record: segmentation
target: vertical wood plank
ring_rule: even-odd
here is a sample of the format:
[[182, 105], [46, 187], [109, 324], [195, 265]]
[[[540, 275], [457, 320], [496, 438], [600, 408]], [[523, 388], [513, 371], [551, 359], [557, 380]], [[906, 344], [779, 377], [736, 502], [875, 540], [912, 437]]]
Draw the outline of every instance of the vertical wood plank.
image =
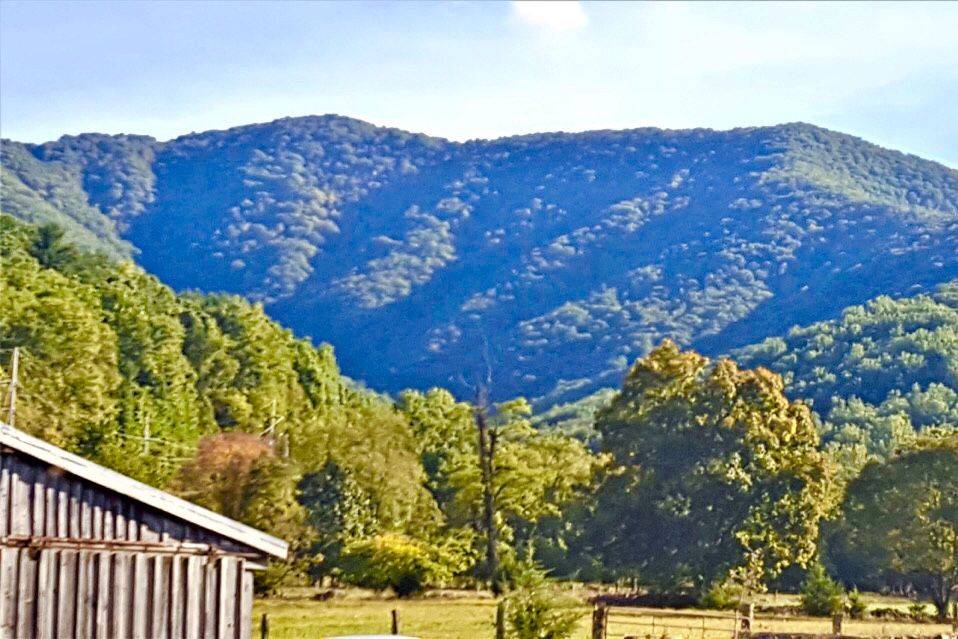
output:
[[16, 548], [4, 547], [0, 549], [0, 639], [14, 639], [17, 621], [16, 617], [17, 611], [18, 563], [20, 550]]
[[185, 619], [185, 629], [184, 636], [188, 639], [200, 639], [203, 634], [203, 603], [205, 598], [204, 569], [205, 558], [198, 556], [189, 556], [186, 561], [185, 602], [186, 606]]
[[56, 533], [57, 537], [67, 537], [69, 534], [69, 482], [62, 476], [57, 478], [55, 485], [57, 500]]
[[58, 560], [59, 568], [58, 586], [56, 594], [57, 602], [57, 639], [74, 639], [74, 632], [76, 625], [76, 593], [77, 551], [65, 550], [60, 553]]
[[171, 570], [169, 592], [169, 602], [170, 636], [178, 638], [184, 636], [184, 600], [185, 588], [183, 587], [184, 579], [184, 563], [183, 558], [175, 555], [171, 557]]
[[70, 483], [69, 512], [68, 516], [69, 522], [68, 526], [69, 532], [69, 536], [73, 538], [81, 538], [80, 514], [82, 495], [82, 485], [79, 481], [71, 480]]
[[95, 626], [96, 630], [95, 637], [99, 639], [109, 639], [113, 635], [111, 625], [113, 604], [112, 600], [113, 592], [113, 554], [106, 552], [97, 553], [97, 582], [95, 608]]
[[45, 511], [44, 522], [45, 520], [44, 533], [46, 536], [53, 537], [57, 536], [57, 493], [56, 486], [58, 478], [48, 474], [44, 486], [44, 505]]
[[26, 638], [34, 636], [37, 592], [37, 579], [38, 559], [32, 556], [29, 550], [24, 549], [19, 555], [19, 561], [17, 599], [17, 617], [16, 636]]
[[127, 539], [126, 534], [127, 528], [126, 505], [124, 501], [118, 499], [115, 505], [115, 530], [114, 539], [123, 540]]
[[127, 501], [128, 510], [127, 523], [127, 539], [133, 541], [139, 541], [139, 522], [141, 515], [140, 510], [137, 504]]
[[8, 461], [12, 457], [4, 453], [0, 455], [0, 536], [7, 536], [9, 533], [10, 511], [10, 471], [8, 467]]
[[151, 563], [146, 553], [138, 552], [133, 555], [132, 592], [132, 604], [131, 619], [132, 623], [131, 634], [134, 639], [150, 639], [148, 625], [151, 618], [150, 606], [152, 602], [151, 592], [152, 588], [152, 580], [150, 572]]
[[79, 551], [77, 558], [77, 568], [76, 589], [75, 636], [79, 639], [87, 639], [93, 636], [96, 623], [95, 615], [98, 595], [97, 553], [89, 551]]
[[239, 592], [237, 611], [237, 631], [236, 636], [240, 639], [249, 639], [252, 635], [252, 615], [253, 593], [253, 575], [251, 571], [247, 570], [246, 561], [241, 559], [238, 564], [238, 594]]
[[[56, 632], [57, 590], [58, 586], [57, 579], [59, 556], [59, 551], [50, 549], [40, 551], [38, 570], [37, 607], [36, 618], [37, 636], [42, 638], [53, 637]], [[46, 503], [46, 490], [44, 490], [44, 499]]]
[[206, 563], [203, 570], [204, 574], [203, 612], [204, 626], [204, 631], [203, 635], [204, 639], [217, 639], [218, 635], [217, 619], [218, 621], [217, 610], [218, 573], [217, 565], [220, 560], [216, 560], [209, 558]]
[[45, 501], [45, 492], [44, 471], [36, 466], [33, 472], [33, 479], [31, 488], [32, 524], [32, 534], [35, 536], [43, 536], [45, 533], [45, 516], [46, 512]]
[[96, 490], [92, 496], [91, 531], [91, 537], [94, 539], [103, 539], [103, 533], [105, 496], [102, 491]]
[[126, 553], [115, 553], [113, 560], [114, 569], [113, 580], [112, 619], [113, 633], [114, 637], [129, 637], [131, 632], [130, 616], [131, 598], [131, 581], [132, 567], [130, 555]]
[[93, 507], [94, 492], [92, 488], [86, 487], [82, 493], [80, 507], [80, 536], [85, 539], [92, 538], [92, 529]]
[[169, 635], [169, 590], [170, 568], [173, 558], [169, 556], [157, 555], [150, 560], [154, 562], [151, 610], [151, 636], [155, 639], [167, 639]]
[[30, 535], [32, 531], [31, 517], [32, 513], [30, 498], [30, 493], [32, 474], [28, 466], [11, 457], [11, 472], [10, 479], [11, 501], [10, 526], [12, 535]]
[[236, 604], [239, 594], [236, 569], [238, 560], [234, 557], [224, 557], [219, 561], [217, 616], [218, 635], [219, 639], [234, 639], [236, 626]]
[[115, 539], [115, 517], [117, 505], [117, 498], [109, 494], [106, 498], [103, 510], [103, 539], [110, 540]]

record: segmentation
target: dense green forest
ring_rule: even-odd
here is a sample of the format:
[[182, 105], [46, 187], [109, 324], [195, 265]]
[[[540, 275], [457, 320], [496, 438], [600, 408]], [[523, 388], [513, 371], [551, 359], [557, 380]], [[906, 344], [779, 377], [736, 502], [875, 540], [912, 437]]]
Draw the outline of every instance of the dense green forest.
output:
[[[287, 571], [321, 575], [347, 566], [348, 553], [361, 554], [366, 544], [385, 552], [410, 552], [438, 570], [431, 578], [471, 572], [477, 565], [482, 493], [473, 410], [444, 390], [407, 391], [393, 398], [360, 388], [340, 374], [331, 348], [296, 338], [265, 315], [262, 306], [228, 295], [177, 294], [130, 262], [115, 263], [102, 255], [81, 252], [63, 238], [58, 226], [31, 227], [0, 215], [0, 372], [8, 380], [13, 347], [21, 348], [16, 426], [138, 479], [177, 492], [189, 499], [291, 540], [296, 554]], [[509, 550], [537, 538], [536, 525], [588, 490], [603, 461], [577, 439], [532, 428], [526, 401], [518, 399], [487, 409], [496, 441], [496, 530], [506, 546], [503, 561], [517, 558]]]
[[[932, 602], [943, 616], [958, 584], [955, 548], [958, 526], [958, 421], [955, 409], [956, 285], [943, 286], [932, 296], [880, 300], [845, 311], [842, 319], [794, 329], [786, 337], [743, 349], [732, 358], [711, 359], [666, 339], [632, 365], [620, 389], [597, 396], [577, 407], [563, 404], [536, 416], [522, 397], [490, 405], [478, 386], [476, 403], [465, 403], [443, 388], [386, 395], [359, 386], [340, 373], [331, 347], [296, 338], [266, 315], [262, 306], [231, 295], [178, 294], [133, 263], [78, 249], [57, 225], [32, 226], [0, 215], [0, 374], [8, 382], [13, 347], [23, 354], [15, 425], [40, 437], [290, 541], [291, 559], [273, 564], [257, 578], [260, 589], [327, 579], [410, 595], [431, 586], [484, 584], [499, 592], [542, 580], [542, 568], [572, 579], [638, 581], [644, 588], [718, 606], [766, 588], [829, 580], [822, 563], [843, 582], [876, 589], [902, 587]], [[571, 428], [541, 427], [571, 414], [577, 415]]]
[[129, 255], [176, 290], [225, 291], [263, 302], [268, 314], [296, 332], [333, 343], [346, 374], [389, 392], [440, 385], [463, 394], [489, 367], [498, 373], [491, 390], [498, 401], [525, 394], [541, 407], [571, 401], [621, 379], [630, 363], [666, 336], [712, 356], [785, 333], [790, 327], [835, 318], [844, 308], [885, 294], [897, 297], [931, 291], [958, 275], [958, 173], [941, 165], [878, 147], [850, 136], [803, 124], [726, 131], [641, 129], [570, 134], [554, 133], [461, 143], [377, 127], [345, 117], [323, 115], [193, 134], [164, 143], [142, 136], [80, 135], [40, 145], [2, 142], [4, 211], [29, 222], [57, 222], [71, 240], [119, 259]]

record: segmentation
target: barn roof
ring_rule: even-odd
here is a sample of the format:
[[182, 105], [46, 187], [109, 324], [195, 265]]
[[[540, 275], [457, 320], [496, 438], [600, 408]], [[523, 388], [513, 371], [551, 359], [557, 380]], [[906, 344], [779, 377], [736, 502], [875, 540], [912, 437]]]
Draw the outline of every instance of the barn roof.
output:
[[282, 540], [135, 480], [85, 459], [27, 434], [0, 421], [0, 444], [61, 469], [85, 481], [95, 484], [201, 528], [275, 557], [286, 558], [289, 545]]

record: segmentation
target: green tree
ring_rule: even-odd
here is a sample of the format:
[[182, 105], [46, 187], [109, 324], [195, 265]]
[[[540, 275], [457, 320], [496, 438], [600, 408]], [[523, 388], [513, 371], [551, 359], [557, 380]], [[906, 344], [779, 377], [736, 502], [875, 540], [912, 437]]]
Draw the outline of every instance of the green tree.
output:
[[64, 241], [65, 232], [61, 227], [54, 224], [44, 224], [36, 229], [34, 238], [31, 244], [29, 252], [38, 262], [42, 268], [56, 268], [76, 259], [79, 253], [75, 247]]
[[807, 575], [800, 588], [800, 599], [802, 608], [805, 613], [814, 616], [829, 616], [841, 613], [844, 608], [844, 601], [845, 595], [843, 587], [829, 576], [821, 562], [815, 562], [809, 569]]
[[598, 414], [597, 427], [617, 467], [599, 495], [592, 547], [610, 567], [637, 574], [662, 589], [690, 589], [703, 594], [710, 585], [731, 579], [750, 588], [761, 588], [765, 580], [793, 564], [804, 565], [815, 556], [819, 522], [829, 509], [828, 471], [809, 408], [784, 398], [782, 378], [766, 370], [741, 370], [728, 358], [713, 363], [694, 352], [683, 352], [668, 340], [634, 365], [612, 404]]
[[534, 564], [526, 563], [519, 566], [515, 576], [514, 590], [505, 598], [507, 635], [511, 639], [567, 639], [573, 636], [584, 613], [578, 600], [563, 590], [549, 578], [543, 570]]
[[874, 583], [905, 582], [935, 605], [940, 618], [945, 618], [958, 586], [958, 452], [958, 436], [946, 431], [940, 434], [931, 431], [922, 437], [910, 448], [884, 461], [871, 461], [849, 486], [842, 506], [840, 523], [830, 542], [831, 555], [843, 580]]
[[374, 500], [352, 477], [350, 473], [333, 461], [329, 461], [320, 471], [306, 474], [299, 483], [299, 500], [307, 512], [307, 521], [317, 538], [313, 551], [322, 556], [322, 562], [316, 566], [316, 575], [326, 574], [333, 568], [338, 567], [343, 548], [349, 543], [370, 537], [377, 532], [377, 515]]

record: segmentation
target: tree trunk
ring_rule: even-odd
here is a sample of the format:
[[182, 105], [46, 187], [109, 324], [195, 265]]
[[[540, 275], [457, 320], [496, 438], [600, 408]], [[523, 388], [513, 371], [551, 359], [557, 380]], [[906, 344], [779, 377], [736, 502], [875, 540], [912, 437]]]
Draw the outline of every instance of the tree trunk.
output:
[[943, 622], [947, 621], [953, 591], [958, 584], [952, 584], [943, 576], [935, 579], [932, 596], [933, 603], [936, 609], [938, 621]]
[[495, 507], [493, 477], [494, 473], [495, 433], [490, 433], [487, 411], [488, 402], [486, 387], [480, 386], [477, 395], [475, 415], [478, 434], [478, 445], [483, 494], [483, 526], [486, 537], [486, 554], [483, 576], [490, 584], [491, 588], [496, 595], [500, 594], [497, 540], [497, 528], [495, 518]]

